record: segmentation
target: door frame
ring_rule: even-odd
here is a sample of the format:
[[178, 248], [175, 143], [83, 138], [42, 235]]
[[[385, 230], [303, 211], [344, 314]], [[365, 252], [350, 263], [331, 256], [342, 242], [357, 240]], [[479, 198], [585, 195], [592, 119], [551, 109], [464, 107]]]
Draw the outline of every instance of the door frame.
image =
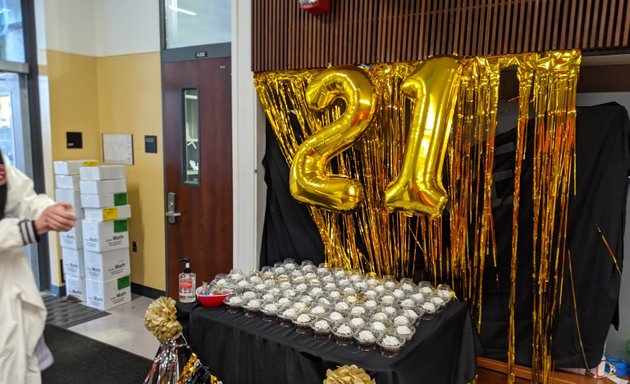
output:
[[[232, 1], [231, 17], [232, 29], [232, 42], [220, 47], [201, 46], [188, 48], [165, 49], [165, 0], [159, 0], [160, 44], [161, 57], [165, 56], [171, 60], [194, 57], [194, 52], [206, 50], [210, 53], [220, 49], [222, 57], [230, 56], [232, 63], [232, 125], [233, 217], [233, 267], [246, 271], [258, 266], [259, 261], [266, 204], [266, 186], [262, 164], [266, 141], [266, 119], [265, 114], [256, 94], [251, 67], [254, 40], [252, 34], [252, 15], [253, 5], [251, 1]], [[165, 247], [165, 263], [168, 257]], [[164, 278], [168, 279], [168, 269]]]
[[[162, 138], [166, 137], [166, 129], [168, 128], [165, 123], [166, 115], [166, 109], [164, 105], [164, 94], [165, 90], [164, 77], [164, 64], [169, 63], [194, 60], [205, 60], [214, 58], [231, 57], [231, 43], [214, 44], [161, 50], [161, 64], [162, 102]], [[164, 235], [165, 241], [164, 245], [165, 253], [164, 257], [165, 267], [165, 292], [169, 293], [169, 263], [168, 224], [165, 224], [165, 231]], [[167, 175], [164, 171], [163, 178], [163, 183], [164, 187], [163, 194], [164, 213], [167, 211]], [[166, 142], [162, 139], [162, 153], [166, 154]], [[163, 169], [166, 169], [166, 156], [163, 156]], [[200, 57], [199, 52], [204, 52], [204, 55]], [[163, 29], [163, 18], [161, 18], [161, 25]], [[166, 217], [162, 218], [166, 221]]]

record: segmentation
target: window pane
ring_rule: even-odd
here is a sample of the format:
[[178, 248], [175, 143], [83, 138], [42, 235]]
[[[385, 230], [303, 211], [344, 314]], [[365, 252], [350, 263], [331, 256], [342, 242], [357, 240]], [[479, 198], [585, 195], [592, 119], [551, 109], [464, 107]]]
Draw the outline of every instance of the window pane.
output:
[[184, 89], [183, 93], [184, 119], [184, 147], [183, 149], [184, 159], [183, 169], [185, 170], [184, 179], [185, 184], [199, 185], [200, 150], [199, 145], [199, 114], [198, 89]]
[[20, 62], [25, 62], [24, 39], [21, 5], [21, 0], [0, 0], [0, 60]]
[[231, 0], [165, 0], [166, 49], [175, 48], [211, 44], [231, 42]]

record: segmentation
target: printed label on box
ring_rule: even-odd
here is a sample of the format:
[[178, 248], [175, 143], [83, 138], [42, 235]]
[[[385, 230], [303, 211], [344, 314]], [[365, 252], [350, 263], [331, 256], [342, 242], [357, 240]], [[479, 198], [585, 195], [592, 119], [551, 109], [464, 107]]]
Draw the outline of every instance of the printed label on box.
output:
[[128, 248], [101, 253], [85, 251], [85, 272], [88, 278], [96, 280], [108, 280], [122, 276], [128, 276], [130, 273], [130, 261]]
[[130, 275], [119, 278], [117, 281], [117, 285], [119, 290], [129, 287], [130, 287]]
[[82, 165], [85, 167], [91, 167], [96, 166], [99, 164], [95, 161], [84, 161]]
[[103, 220], [106, 221], [110, 221], [114, 220], [119, 217], [118, 216], [118, 209], [115, 207], [110, 207], [112, 208], [107, 208], [103, 209]]
[[127, 205], [127, 201], [128, 201], [127, 197], [127, 193], [116, 193], [118, 194], [114, 194], [114, 205], [117, 206]]
[[126, 220], [117, 220], [115, 221], [114, 222], [114, 233], [127, 232], [128, 230], [128, 221]]

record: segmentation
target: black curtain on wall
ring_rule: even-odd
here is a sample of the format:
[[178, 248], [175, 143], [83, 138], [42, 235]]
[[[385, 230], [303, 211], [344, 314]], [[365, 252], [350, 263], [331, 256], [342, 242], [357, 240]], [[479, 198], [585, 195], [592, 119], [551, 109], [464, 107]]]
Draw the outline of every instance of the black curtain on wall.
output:
[[[611, 103], [597, 106], [577, 108], [577, 194], [572, 200], [569, 213], [568, 244], [572, 254], [577, 312], [587, 363], [591, 368], [600, 361], [610, 324], [618, 325], [618, 303], [621, 278], [597, 228], [602, 230], [616, 258], [619, 268], [623, 268], [623, 241], [628, 173], [630, 166], [629, 142], [630, 124], [627, 111], [619, 104]], [[496, 136], [493, 208], [497, 242], [497, 265], [495, 269], [492, 259], [487, 260], [484, 288], [484, 309], [480, 334], [485, 356], [505, 361], [507, 351], [509, 282], [511, 250], [511, 229], [514, 156], [516, 133], [514, 129]], [[304, 206], [291, 197], [288, 187], [289, 170], [272, 130], [268, 126], [266, 154], [264, 161], [266, 182], [268, 187], [267, 204], [260, 265], [272, 265], [289, 257], [298, 261], [311, 260], [316, 264], [323, 261], [323, 246], [316, 228]], [[531, 365], [532, 311], [532, 194], [532, 172], [531, 155], [523, 162], [519, 223], [518, 264], [516, 314], [516, 363], [524, 365]], [[554, 332], [553, 350], [556, 367], [584, 367], [584, 362], [578, 332], [568, 268], [565, 264], [564, 295]], [[531, 128], [527, 154], [532, 154]], [[422, 268], [420, 256], [418, 268]]]

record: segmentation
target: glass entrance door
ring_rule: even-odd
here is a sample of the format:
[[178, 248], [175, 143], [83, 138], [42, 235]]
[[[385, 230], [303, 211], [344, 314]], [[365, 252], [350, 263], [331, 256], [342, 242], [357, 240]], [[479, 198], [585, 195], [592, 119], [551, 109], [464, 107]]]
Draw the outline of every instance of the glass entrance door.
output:
[[[0, 150], [11, 164], [30, 177], [33, 178], [32, 153], [28, 115], [28, 104], [25, 75], [17, 73], [0, 71]], [[34, 274], [36, 282], [40, 282], [40, 266], [37, 245], [29, 245], [25, 250], [25, 254]]]

